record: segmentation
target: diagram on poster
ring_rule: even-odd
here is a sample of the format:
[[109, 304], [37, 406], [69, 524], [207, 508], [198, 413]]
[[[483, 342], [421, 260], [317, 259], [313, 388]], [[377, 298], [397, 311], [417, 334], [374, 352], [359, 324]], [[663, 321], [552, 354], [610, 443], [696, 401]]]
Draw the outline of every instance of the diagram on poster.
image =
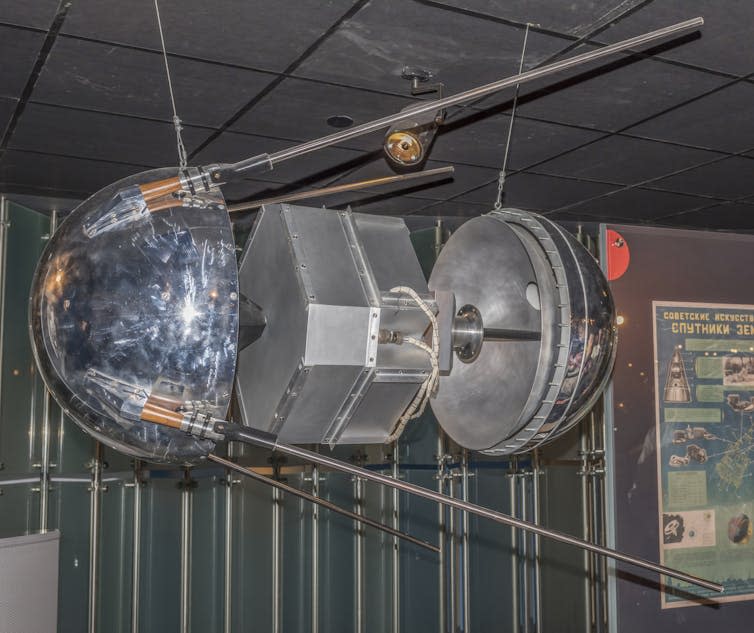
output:
[[[655, 379], [660, 558], [664, 564], [723, 583], [726, 589], [722, 601], [754, 599], [754, 541], [752, 537], [754, 514], [754, 306], [697, 303], [653, 302]], [[665, 578], [668, 589], [662, 593], [662, 608], [691, 605], [681, 582]]]

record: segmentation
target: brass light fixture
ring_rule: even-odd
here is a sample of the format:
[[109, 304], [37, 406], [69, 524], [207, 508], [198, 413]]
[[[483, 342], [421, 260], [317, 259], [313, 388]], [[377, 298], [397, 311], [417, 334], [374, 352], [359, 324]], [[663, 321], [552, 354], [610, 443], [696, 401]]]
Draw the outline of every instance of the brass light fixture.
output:
[[[389, 128], [384, 140], [383, 147], [388, 161], [397, 167], [401, 168], [418, 166], [424, 162], [438, 130], [444, 119], [446, 113], [442, 108], [435, 111], [431, 111], [399, 121]], [[442, 99], [443, 83], [422, 85], [432, 77], [431, 73], [423, 69], [404, 67], [402, 74], [403, 78], [411, 81], [411, 94], [416, 95], [434, 92]], [[414, 108], [413, 104], [406, 109]]]

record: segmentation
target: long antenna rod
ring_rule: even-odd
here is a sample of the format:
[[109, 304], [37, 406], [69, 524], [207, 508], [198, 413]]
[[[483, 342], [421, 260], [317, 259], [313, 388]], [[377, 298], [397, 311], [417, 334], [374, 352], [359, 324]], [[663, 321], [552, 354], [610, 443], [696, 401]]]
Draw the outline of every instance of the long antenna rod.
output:
[[[278, 163], [357, 137], [386, 128], [395, 123], [426, 113], [465, 103], [510, 87], [529, 82], [628, 50], [634, 50], [696, 30], [704, 24], [703, 18], [697, 17], [566, 59], [437, 100], [425, 101], [390, 115], [273, 153], [265, 153], [231, 164], [214, 164], [201, 167], [182, 169], [178, 176], [139, 185], [144, 204], [150, 211], [152, 203], [183, 190], [207, 191], [230, 181], [271, 170]], [[132, 213], [132, 202], [122, 203], [111, 212], [113, 216]]]
[[244, 202], [228, 206], [227, 212], [231, 213], [258, 208], [266, 204], [281, 203], [314, 198], [373, 187], [382, 186], [389, 184], [409, 181], [417, 179], [431, 179], [443, 176], [451, 176], [454, 172], [454, 166], [448, 166], [429, 170], [365, 180], [323, 188], [310, 190], [274, 197]]
[[256, 472], [252, 468], [247, 468], [236, 463], [220, 457], [214, 454], [208, 454], [207, 459], [262, 483], [276, 488], [337, 513], [397, 537], [439, 554], [439, 547], [426, 542], [364, 516], [345, 509], [329, 501], [279, 481], [267, 477]]
[[248, 170], [257, 171], [269, 169], [278, 163], [347, 140], [385, 128], [396, 122], [428, 112], [443, 109], [482, 97], [516, 85], [525, 83], [627, 50], [641, 48], [697, 29], [704, 24], [703, 18], [699, 17], [656, 30], [563, 60], [459, 93], [442, 99], [424, 102], [391, 115], [326, 136], [269, 154], [257, 156], [229, 165], [218, 166], [212, 172], [212, 179], [219, 183], [244, 175]]
[[274, 435], [240, 425], [217, 421], [214, 425], [214, 431], [224, 435], [226, 439], [249, 443], [356, 476], [412, 494], [516, 528], [577, 547], [689, 583], [720, 593], [724, 591], [724, 587], [717, 583], [608, 548], [553, 530], [474, 504], [398, 479], [391, 478], [376, 472], [318, 453], [292, 445], [279, 443]]

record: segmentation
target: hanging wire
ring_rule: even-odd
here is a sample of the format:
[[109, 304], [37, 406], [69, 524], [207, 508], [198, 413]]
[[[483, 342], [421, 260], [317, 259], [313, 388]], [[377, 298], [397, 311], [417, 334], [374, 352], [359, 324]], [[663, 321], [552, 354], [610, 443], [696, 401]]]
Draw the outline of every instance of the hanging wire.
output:
[[[498, 187], [496, 200], [494, 204], [494, 209], [499, 211], [502, 207], [502, 203], [510, 148], [519, 92], [520, 84], [516, 84], [512, 108], [510, 118], [503, 163], [498, 180]], [[527, 23], [525, 31], [519, 67], [519, 74], [523, 73], [523, 67], [528, 37], [530, 27], [530, 23]]]
[[180, 118], [178, 116], [173, 90], [171, 77], [166, 50], [165, 42], [158, 3], [158, 0], [154, 0], [156, 14], [166, 72], [170, 98], [173, 112], [173, 122], [176, 134], [177, 150], [180, 169], [185, 169], [187, 166], [187, 153], [182, 138], [182, 126]]

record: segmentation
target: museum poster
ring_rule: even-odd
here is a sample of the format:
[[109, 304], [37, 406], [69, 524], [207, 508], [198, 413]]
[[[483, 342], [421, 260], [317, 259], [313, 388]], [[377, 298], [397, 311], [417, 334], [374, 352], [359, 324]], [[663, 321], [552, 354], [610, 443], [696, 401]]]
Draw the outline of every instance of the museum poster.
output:
[[[716, 602], [754, 599], [754, 541], [751, 536], [754, 510], [754, 305], [743, 305], [654, 301], [654, 354], [660, 558], [665, 565], [723, 583], [726, 591], [722, 597], [715, 595]], [[683, 591], [688, 585], [666, 577], [668, 590], [662, 592], [662, 608], [691, 605]]]

